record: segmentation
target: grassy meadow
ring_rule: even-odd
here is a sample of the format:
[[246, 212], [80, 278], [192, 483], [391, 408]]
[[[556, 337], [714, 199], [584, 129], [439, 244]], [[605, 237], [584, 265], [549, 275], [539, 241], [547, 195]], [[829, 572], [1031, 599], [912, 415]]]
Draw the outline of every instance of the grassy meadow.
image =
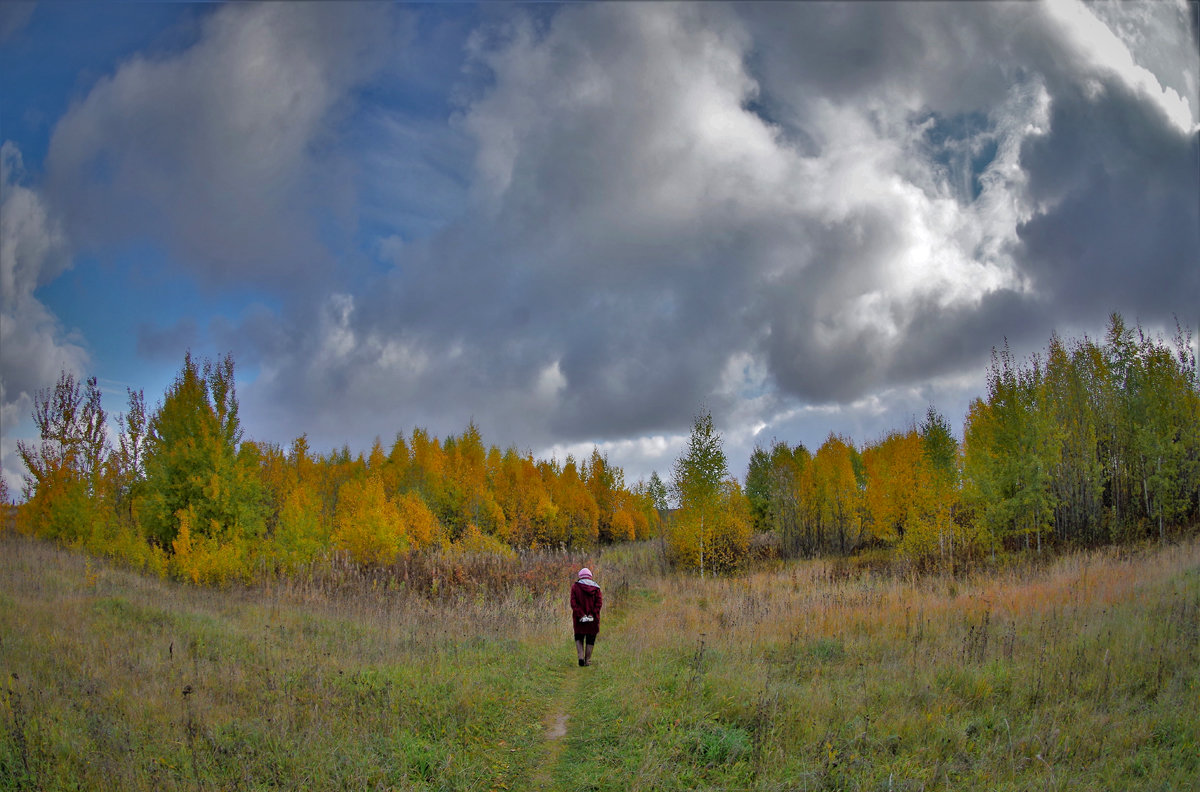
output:
[[477, 586], [430, 593], [351, 576], [334, 586], [309, 580], [252, 589], [216, 590], [145, 577], [77, 553], [9, 534], [0, 540], [0, 789], [255, 790], [263, 789], [440, 790], [999, 790], [1200, 790], [1200, 543], [1081, 553], [958, 579], [874, 574], [840, 561], [800, 561], [732, 578], [676, 577], [658, 569], [653, 545], [623, 546], [589, 560], [608, 602], [592, 668], [577, 668], [565, 602], [573, 559], [538, 568], [562, 568], [561, 589], [511, 582], [488, 594]]

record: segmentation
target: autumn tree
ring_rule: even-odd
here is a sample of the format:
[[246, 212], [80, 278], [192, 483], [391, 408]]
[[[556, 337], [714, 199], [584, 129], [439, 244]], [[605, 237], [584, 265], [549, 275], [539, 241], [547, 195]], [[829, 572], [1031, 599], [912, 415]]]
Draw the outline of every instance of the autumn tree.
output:
[[571, 546], [592, 546], [599, 541], [599, 509], [579, 470], [577, 462], [572, 455], [568, 455], [559, 473], [554, 476], [554, 467], [550, 466], [547, 471], [553, 476], [554, 488], [554, 501], [557, 506], [557, 523], [553, 532], [553, 541]]
[[1200, 405], [1190, 336], [1178, 328], [1173, 346], [1125, 323], [1119, 314], [1113, 314], [1102, 346], [1087, 339], [1069, 346], [1052, 336], [1044, 361], [1037, 354], [1025, 365], [1017, 365], [1006, 348], [995, 355], [989, 372], [987, 397], [972, 404], [964, 434], [964, 497], [987, 530], [999, 541], [1021, 540], [1040, 549], [1046, 529], [1057, 541], [1083, 543], [1157, 535], [1162, 541], [1169, 525], [1183, 524], [1200, 510]]
[[[957, 557], [975, 550], [976, 534], [966, 523], [960, 508], [960, 448], [945, 418], [930, 404], [923, 420], [918, 428], [922, 462], [917, 494], [910, 507], [914, 511], [910, 521], [936, 537], [939, 556], [953, 568]], [[908, 545], [910, 552], [919, 537], [910, 535]]]
[[1111, 382], [1101, 349], [1089, 340], [1077, 342], [1071, 349], [1053, 334], [1047, 351], [1042, 404], [1049, 411], [1051, 424], [1058, 436], [1060, 452], [1053, 464], [1051, 483], [1054, 504], [1053, 533], [1059, 541], [1094, 542], [1100, 538], [1103, 513], [1104, 467], [1100, 448], [1104, 419], [1104, 405], [1110, 401]]
[[965, 458], [974, 466], [972, 478], [985, 496], [980, 503], [982, 515], [993, 536], [1002, 541], [1012, 538], [1019, 538], [1027, 548], [1035, 547], [1040, 553], [1044, 534], [1050, 523], [1055, 509], [1054, 493], [1050, 485], [1053, 468], [1060, 455], [1060, 437], [1053, 424], [1051, 413], [1045, 407], [1044, 371], [1040, 359], [1036, 355], [1027, 367], [1018, 366], [1006, 345], [1002, 350], [994, 353], [988, 376], [988, 410], [973, 412], [990, 424], [981, 433], [970, 425], [964, 434], [968, 444], [987, 436], [991, 447], [983, 454], [970, 454]]
[[242, 446], [232, 356], [199, 367], [188, 352], [182, 369], [165, 396], [164, 401], [149, 421], [145, 459], [147, 486], [145, 521], [148, 535], [163, 546], [172, 546], [186, 512], [190, 534], [230, 540], [256, 536], [262, 527], [257, 449]]
[[[446, 456], [438, 438], [429, 434], [424, 428], [413, 428], [410, 440], [409, 451], [410, 456], [404, 480], [404, 489], [414, 489], [444, 522], [453, 523], [453, 495], [447, 493], [446, 480]], [[454, 525], [448, 525], [452, 538], [455, 538]]]
[[1177, 350], [1175, 356], [1165, 343], [1148, 336], [1139, 328], [1136, 358], [1126, 376], [1131, 465], [1141, 513], [1154, 525], [1159, 541], [1165, 541], [1166, 525], [1179, 523], [1191, 509], [1200, 469], [1197, 458], [1197, 438], [1200, 421], [1200, 397], [1197, 393], [1195, 359], [1190, 348], [1190, 339], [1180, 331], [1176, 340]]
[[513, 547], [536, 547], [553, 543], [552, 535], [557, 517], [557, 508], [537, 466], [531, 456], [523, 456], [511, 447], [501, 456], [498, 472], [494, 480], [495, 496], [504, 513], [504, 529], [499, 537]]
[[746, 496], [755, 530], [772, 532], [778, 537], [782, 552], [788, 556], [811, 553], [817, 550], [816, 538], [813, 532], [814, 522], [810, 517], [813, 510], [811, 456], [802, 443], [792, 447], [786, 442], [775, 440], [768, 450], [757, 446], [749, 459], [746, 481]]
[[780, 538], [782, 550], [788, 556], [816, 552], [817, 544], [814, 534], [814, 511], [812, 477], [812, 455], [802, 443], [792, 446], [778, 441], [772, 448], [770, 458], [770, 476], [768, 482], [769, 501], [770, 505], [768, 517], [772, 528]]
[[870, 532], [875, 540], [893, 545], [900, 544], [914, 529], [921, 530], [913, 522], [919, 511], [914, 502], [921, 494], [921, 490], [929, 478], [928, 472], [932, 467], [923, 455], [921, 437], [914, 429], [904, 433], [892, 432], [879, 442], [867, 447], [863, 452], [868, 478], [865, 494], [865, 503], [870, 522]]
[[403, 432], [397, 432], [387, 456], [386, 464], [383, 474], [385, 488], [390, 492], [397, 492], [403, 489], [410, 462], [410, 451]]
[[583, 479], [597, 507], [598, 523], [598, 534], [601, 541], [608, 542], [632, 540], [636, 535], [636, 518], [626, 497], [628, 493], [624, 484], [623, 471], [610, 464], [606, 456], [594, 447], [591, 455], [584, 466]]
[[487, 452], [478, 428], [472, 421], [461, 435], [447, 437], [443, 449], [445, 463], [439, 515], [453, 537], [459, 537], [469, 526], [474, 525], [485, 535], [493, 536], [503, 531], [505, 517], [502, 509], [493, 497], [487, 467]]
[[640, 480], [626, 492], [622, 492], [620, 496], [622, 508], [631, 511], [635, 525], [635, 533], [634, 538], [638, 540], [647, 539], [658, 535], [661, 519], [661, 514], [657, 504], [658, 502], [651, 483], [645, 480]]
[[106, 416], [101, 404], [101, 394], [94, 376], [82, 384], [70, 373], [64, 371], [53, 389], [42, 390], [35, 396], [33, 418], [41, 440], [36, 444], [18, 441], [18, 453], [29, 472], [24, 493], [28, 502], [22, 511], [23, 521], [31, 532], [65, 541], [78, 541], [87, 537], [99, 516], [98, 501], [102, 494], [102, 480], [108, 452]]
[[327, 469], [312, 457], [306, 435], [301, 435], [294, 440], [287, 451], [273, 444], [258, 444], [259, 471], [262, 494], [265, 536], [262, 552], [263, 560], [286, 573], [293, 573], [326, 555], [330, 547], [331, 521], [325, 517], [323, 493]]
[[673, 465], [672, 490], [680, 508], [672, 521], [669, 540], [673, 555], [686, 565], [699, 567], [702, 579], [709, 568], [728, 568], [740, 562], [749, 538], [749, 508], [745, 501], [745, 496], [735, 482], [729, 480], [726, 458], [720, 433], [716, 431], [711, 414], [707, 411], [695, 416], [687, 447]]
[[3, 474], [3, 468], [0, 466], [0, 535], [15, 529], [15, 515], [16, 509], [12, 502], [12, 497], [7, 480]]
[[277, 525], [272, 537], [276, 558], [283, 569], [288, 572], [294, 572], [322, 557], [331, 545], [331, 534], [322, 520], [318, 494], [306, 487], [297, 486], [288, 490], [284, 496], [280, 508]]
[[349, 481], [343, 485], [339, 494], [334, 531], [332, 537], [335, 547], [348, 553], [353, 560], [361, 563], [390, 564], [403, 552], [407, 551], [411, 543], [396, 505], [385, 493], [381, 480], [376, 475]]
[[827, 548], [844, 554], [856, 549], [863, 535], [863, 495], [865, 488], [865, 470], [860, 454], [848, 440], [832, 432], [814, 456], [812, 463], [813, 497], [816, 507], [816, 518]]

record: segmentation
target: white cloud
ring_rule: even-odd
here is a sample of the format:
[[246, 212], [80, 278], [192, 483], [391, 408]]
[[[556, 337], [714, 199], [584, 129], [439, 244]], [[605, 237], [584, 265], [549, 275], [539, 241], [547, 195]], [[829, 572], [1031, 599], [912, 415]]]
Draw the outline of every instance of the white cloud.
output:
[[343, 161], [330, 144], [352, 88], [378, 65], [392, 27], [388, 7], [377, 4], [264, 4], [222, 6], [206, 17], [199, 42], [184, 51], [152, 59], [137, 54], [100, 81], [57, 122], [47, 156], [48, 188], [79, 245], [105, 245], [144, 235], [158, 241], [210, 283], [258, 281], [284, 291], [299, 288], [330, 263], [313, 220], [340, 221], [350, 200], [339, 174]]
[[[1161, 6], [1156, 9], [1122, 9], [1123, 13], [1111, 8], [1104, 9], [1112, 21], [1108, 25], [1093, 11], [1093, 7], [1076, 0], [1050, 0], [1044, 5], [1052, 21], [1061, 27], [1064, 38], [1093, 68], [1110, 72], [1118, 76], [1126, 85], [1142, 94], [1160, 109], [1180, 132], [1191, 133], [1200, 128], [1200, 107], [1192, 107], [1189, 96], [1195, 97], [1195, 92], [1183, 96], [1174, 88], [1162, 85], [1158, 75], [1136, 61], [1127, 40], [1140, 40], [1140, 31], [1120, 24], [1130, 16], [1140, 13], [1164, 14], [1173, 18], [1177, 28], [1172, 35], [1142, 41], [1142, 55], [1154, 59], [1157, 50], [1165, 49], [1169, 51], [1183, 43], [1186, 48], [1188, 38], [1186, 12], [1180, 15], [1167, 3], [1143, 4], [1149, 6]], [[1181, 67], [1187, 87], [1195, 88], [1195, 54], [1193, 49], [1190, 65], [1186, 62], [1174, 64]], [[1096, 7], [1102, 9], [1105, 5], [1136, 6], [1141, 4], [1102, 4]], [[1138, 27], [1146, 26], [1147, 19]]]
[[34, 397], [40, 389], [52, 386], [63, 370], [82, 378], [89, 358], [82, 339], [64, 329], [61, 323], [34, 294], [37, 287], [51, 281], [70, 265], [68, 241], [38, 192], [21, 184], [24, 176], [21, 152], [10, 140], [0, 146], [0, 330], [0, 465], [13, 493], [21, 492], [20, 481], [26, 470], [15, 452], [18, 439], [30, 439], [33, 430], [30, 418]]
[[552, 404], [567, 385], [567, 381], [562, 372], [558, 360], [542, 369], [538, 376], [534, 389], [534, 397], [542, 402]]
[[[648, 481], [652, 473], [657, 472], [664, 483], [669, 483], [674, 462], [687, 446], [688, 434], [655, 434], [618, 440], [584, 441], [549, 445], [534, 452], [535, 459], [556, 459], [561, 463], [565, 462], [568, 456], [580, 461], [587, 460], [595, 449], [611, 463], [624, 472], [626, 485], [631, 486], [640, 481]], [[730, 472], [740, 477], [745, 474], [731, 468]]]
[[70, 265], [65, 235], [57, 222], [50, 217], [40, 195], [21, 183], [25, 177], [23, 159], [20, 151], [12, 141], [5, 141], [0, 149], [0, 176], [3, 192], [4, 211], [0, 219], [2, 231], [0, 236], [0, 298], [5, 309], [13, 309], [17, 300], [32, 294], [37, 287], [52, 280]]

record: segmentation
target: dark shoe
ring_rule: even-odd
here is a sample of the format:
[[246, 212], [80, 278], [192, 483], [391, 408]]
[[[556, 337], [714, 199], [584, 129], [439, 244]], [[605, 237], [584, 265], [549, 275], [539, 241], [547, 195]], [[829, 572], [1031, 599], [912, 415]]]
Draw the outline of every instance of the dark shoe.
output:
[[587, 665], [586, 661], [582, 659], [579, 659], [578, 662], [579, 666], [582, 667]]

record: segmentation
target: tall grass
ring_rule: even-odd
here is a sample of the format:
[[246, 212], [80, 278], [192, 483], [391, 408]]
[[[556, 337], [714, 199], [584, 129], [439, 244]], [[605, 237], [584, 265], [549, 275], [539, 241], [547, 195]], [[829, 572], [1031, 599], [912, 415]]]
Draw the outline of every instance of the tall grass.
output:
[[[40, 542], [9, 536], [0, 539], [0, 789], [455, 789], [670, 790], [1197, 789], [1200, 762], [1200, 545], [1084, 553], [968, 578], [905, 578], [848, 569], [836, 562], [803, 562], [731, 578], [701, 580], [664, 573], [654, 544], [621, 548], [590, 561], [608, 601], [592, 668], [576, 667], [565, 607], [567, 570], [581, 560], [550, 557], [508, 561], [503, 569], [482, 558], [466, 584], [435, 588], [420, 570], [381, 576], [350, 569], [248, 589], [212, 590], [143, 577]], [[549, 751], [544, 729], [567, 714], [567, 735]]]
[[433, 599], [348, 584], [332, 588], [302, 583], [269, 589], [217, 591], [142, 577], [42, 543], [10, 536], [0, 540], [0, 669], [6, 683], [0, 715], [0, 789], [117, 789], [388, 788], [487, 789], [524, 770], [521, 764], [540, 742], [542, 711], [570, 656], [546, 651], [552, 626], [563, 622], [561, 604], [517, 586], [491, 599], [477, 595]]
[[570, 739], [566, 760], [591, 769], [584, 777], [562, 775], [564, 789], [876, 789], [880, 790], [959, 789], [1200, 789], [1200, 548], [1195, 542], [1162, 550], [1106, 551], [1070, 555], [1052, 563], [960, 579], [846, 575], [836, 562], [817, 561], [735, 579], [664, 578], [650, 581], [637, 596], [650, 603], [605, 646], [595, 684], [582, 693], [576, 707], [586, 720]]

